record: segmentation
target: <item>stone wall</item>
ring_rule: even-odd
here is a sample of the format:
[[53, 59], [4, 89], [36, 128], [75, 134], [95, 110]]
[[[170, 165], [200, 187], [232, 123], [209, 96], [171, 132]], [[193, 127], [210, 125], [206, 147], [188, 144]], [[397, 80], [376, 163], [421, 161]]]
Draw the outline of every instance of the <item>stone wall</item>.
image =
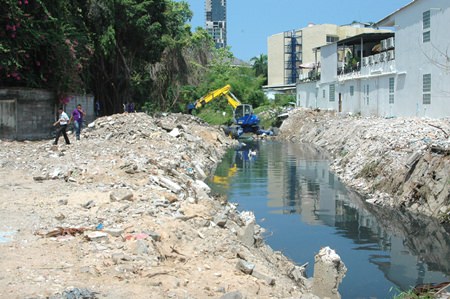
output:
[[[0, 139], [23, 140], [34, 140], [50, 138], [54, 135], [55, 129], [52, 125], [57, 118], [57, 107], [54, 93], [46, 90], [17, 88], [9, 88], [5, 89], [0, 89]], [[70, 97], [70, 101], [65, 106], [65, 111], [69, 116], [75, 108], [77, 104], [82, 104], [87, 114], [85, 119], [87, 123], [95, 120], [94, 107], [94, 100], [93, 96], [87, 95], [75, 95]]]

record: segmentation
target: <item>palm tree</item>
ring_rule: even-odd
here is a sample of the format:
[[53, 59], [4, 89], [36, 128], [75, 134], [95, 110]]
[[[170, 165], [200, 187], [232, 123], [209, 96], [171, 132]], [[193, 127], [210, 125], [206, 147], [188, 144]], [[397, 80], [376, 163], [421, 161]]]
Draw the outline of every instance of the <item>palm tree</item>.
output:
[[263, 54], [260, 54], [260, 56], [251, 58], [252, 66], [253, 70], [255, 71], [255, 75], [257, 76], [261, 76], [265, 78], [265, 84], [267, 84], [268, 70], [268, 60], [267, 55]]

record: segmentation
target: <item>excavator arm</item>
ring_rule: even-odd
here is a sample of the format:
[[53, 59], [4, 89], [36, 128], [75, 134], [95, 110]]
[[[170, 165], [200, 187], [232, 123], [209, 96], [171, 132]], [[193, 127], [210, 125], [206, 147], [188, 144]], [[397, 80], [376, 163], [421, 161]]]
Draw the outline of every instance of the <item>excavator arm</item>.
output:
[[235, 110], [237, 106], [241, 105], [240, 101], [231, 93], [231, 85], [227, 85], [223, 87], [210, 92], [195, 102], [195, 109], [197, 109], [217, 98], [223, 96], [227, 99], [229, 105], [233, 107]]
[[210, 92], [195, 102], [195, 103], [188, 106], [189, 113], [191, 113], [193, 109], [197, 109], [217, 98], [224, 97], [227, 99], [228, 103], [233, 109], [233, 119], [234, 125], [227, 127], [225, 133], [228, 135], [233, 136], [233, 138], [238, 138], [242, 133], [252, 132], [259, 135], [263, 134], [268, 135], [274, 134], [270, 131], [260, 129], [259, 125], [260, 119], [253, 112], [253, 107], [249, 104], [242, 104], [231, 91], [231, 86], [227, 84], [223, 87]]

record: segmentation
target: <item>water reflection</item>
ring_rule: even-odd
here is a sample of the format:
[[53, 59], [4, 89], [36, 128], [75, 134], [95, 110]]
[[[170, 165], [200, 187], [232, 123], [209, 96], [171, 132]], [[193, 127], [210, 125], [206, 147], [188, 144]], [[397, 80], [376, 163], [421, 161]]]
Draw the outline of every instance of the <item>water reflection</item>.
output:
[[300, 265], [306, 262], [313, 263], [313, 256], [322, 246], [330, 246], [338, 252], [349, 269], [340, 289], [343, 298], [387, 298], [390, 288], [405, 290], [420, 283], [448, 281], [450, 272], [450, 240], [449, 235], [442, 226], [430, 219], [420, 219], [393, 211], [380, 210], [366, 204], [357, 194], [348, 190], [329, 169], [329, 157], [313, 146], [288, 143], [283, 144], [267, 141], [245, 144], [238, 149], [229, 151], [215, 173], [211, 186], [213, 190], [228, 196], [229, 201], [239, 203], [242, 209], [254, 211], [257, 219], [267, 219], [262, 225], [274, 234], [267, 238], [267, 243], [277, 250], [281, 250]]

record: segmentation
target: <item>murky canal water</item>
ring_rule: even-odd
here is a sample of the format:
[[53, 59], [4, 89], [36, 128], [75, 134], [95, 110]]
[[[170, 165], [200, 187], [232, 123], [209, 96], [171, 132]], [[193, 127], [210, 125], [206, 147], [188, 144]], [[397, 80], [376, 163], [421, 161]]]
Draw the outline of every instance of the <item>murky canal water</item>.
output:
[[229, 201], [239, 203], [239, 210], [250, 210], [254, 212], [258, 223], [267, 230], [266, 241], [273, 249], [281, 251], [299, 265], [308, 262], [308, 275], [313, 276], [314, 255], [324, 246], [330, 246], [340, 255], [348, 270], [339, 290], [343, 298], [391, 298], [401, 290], [407, 290], [418, 284], [450, 281], [450, 236], [438, 222], [430, 219], [419, 219], [392, 211], [380, 210], [364, 203], [358, 195], [348, 190], [329, 169], [329, 161], [326, 156], [312, 146], [269, 141], [249, 142], [238, 150], [230, 150], [216, 170], [215, 176], [208, 181], [213, 191], [227, 196]]

